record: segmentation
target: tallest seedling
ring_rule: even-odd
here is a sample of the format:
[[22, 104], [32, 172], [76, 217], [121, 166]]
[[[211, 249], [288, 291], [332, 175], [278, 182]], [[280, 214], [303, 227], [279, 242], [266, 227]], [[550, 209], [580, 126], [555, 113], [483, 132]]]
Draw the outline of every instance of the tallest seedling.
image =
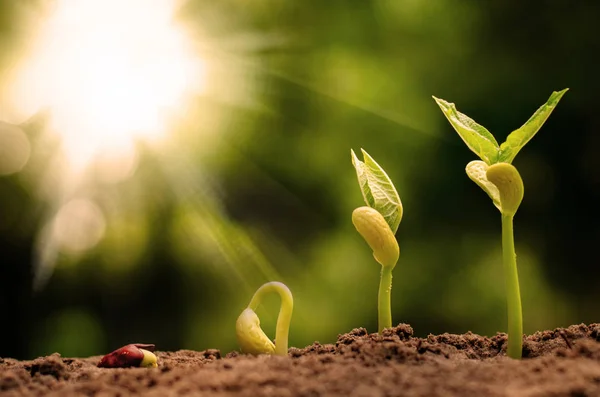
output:
[[521, 302], [513, 234], [513, 218], [523, 198], [524, 189], [522, 180], [517, 170], [511, 163], [517, 154], [541, 127], [554, 109], [567, 89], [553, 93], [545, 104], [540, 107], [523, 126], [509, 134], [505, 142], [499, 145], [494, 137], [488, 130], [457, 110], [454, 104], [435, 97], [434, 98], [448, 120], [466, 144], [481, 160], [471, 161], [466, 167], [466, 174], [488, 194], [501, 213], [502, 225], [502, 239], [503, 265], [505, 273], [507, 296], [508, 326], [508, 340], [507, 355], [520, 360], [522, 353], [522, 339], [523, 331]]

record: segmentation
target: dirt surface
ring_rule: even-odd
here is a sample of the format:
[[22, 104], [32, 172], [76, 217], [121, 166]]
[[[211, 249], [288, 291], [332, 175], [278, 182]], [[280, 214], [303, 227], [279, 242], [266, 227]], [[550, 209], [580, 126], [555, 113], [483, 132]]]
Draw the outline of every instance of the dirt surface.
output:
[[57, 354], [28, 361], [0, 358], [0, 396], [128, 396], [132, 395], [157, 396], [456, 396], [600, 396], [600, 324], [580, 325], [536, 333], [524, 339], [524, 360], [518, 361], [505, 357], [506, 334], [499, 334], [490, 338], [469, 333], [461, 335], [445, 334], [415, 339], [411, 326], [402, 324], [381, 334], [369, 334], [362, 328], [340, 336], [335, 344], [314, 344], [303, 349], [291, 348], [288, 357], [266, 356], [246, 356], [233, 352], [223, 357], [218, 350], [195, 351], [157, 352], [159, 367], [155, 369], [116, 369], [96, 368], [101, 356], [86, 358], [64, 358]]

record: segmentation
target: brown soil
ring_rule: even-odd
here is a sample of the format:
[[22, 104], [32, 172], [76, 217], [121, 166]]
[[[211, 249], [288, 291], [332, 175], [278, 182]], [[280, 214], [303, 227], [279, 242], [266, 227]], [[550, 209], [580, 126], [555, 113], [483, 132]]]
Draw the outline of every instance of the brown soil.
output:
[[132, 395], [159, 396], [432, 396], [600, 396], [600, 324], [580, 325], [536, 333], [524, 339], [524, 360], [518, 361], [505, 357], [506, 334], [499, 334], [490, 338], [469, 333], [461, 335], [445, 334], [415, 339], [411, 326], [402, 324], [381, 334], [369, 334], [362, 328], [340, 336], [335, 344], [314, 344], [303, 349], [291, 348], [288, 357], [241, 355], [235, 352], [222, 357], [219, 350], [158, 352], [159, 368], [108, 369], [96, 367], [100, 357], [80, 358], [63, 358], [58, 353], [30, 361], [19, 361], [0, 357], [0, 396], [128, 396]]

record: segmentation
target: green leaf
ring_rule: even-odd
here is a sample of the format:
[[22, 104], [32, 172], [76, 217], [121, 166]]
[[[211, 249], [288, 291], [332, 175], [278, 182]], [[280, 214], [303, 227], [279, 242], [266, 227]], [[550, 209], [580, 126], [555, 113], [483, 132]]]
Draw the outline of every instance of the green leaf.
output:
[[391, 180], [387, 174], [367, 152], [361, 149], [364, 158], [364, 162], [358, 159], [353, 150], [351, 149], [352, 161], [357, 173], [358, 180], [363, 197], [367, 205], [375, 209], [382, 215], [394, 234], [397, 230], [403, 215], [403, 207], [399, 196]]
[[489, 167], [485, 162], [479, 160], [475, 160], [468, 163], [466, 167], [466, 172], [469, 178], [473, 181], [485, 191], [489, 196], [492, 200], [495, 206], [502, 212], [500, 197], [500, 193], [497, 186], [488, 180], [487, 175], [487, 171]]
[[353, 150], [351, 148], [352, 163], [356, 170], [358, 180], [360, 189], [366, 204], [370, 207], [375, 207], [375, 201], [371, 192], [368, 182], [366, 167], [364, 163], [358, 159]]
[[454, 103], [450, 103], [442, 99], [436, 98], [434, 95], [434, 99], [450, 123], [469, 148], [482, 160], [490, 165], [497, 162], [499, 151], [499, 146], [493, 135], [484, 127], [480, 125], [464, 114], [457, 111]]
[[538, 131], [550, 115], [562, 97], [569, 88], [556, 92], [558, 91], [553, 92], [548, 101], [537, 110], [523, 126], [509, 134], [505, 142], [500, 147], [499, 162], [511, 163], [517, 154], [525, 145]]

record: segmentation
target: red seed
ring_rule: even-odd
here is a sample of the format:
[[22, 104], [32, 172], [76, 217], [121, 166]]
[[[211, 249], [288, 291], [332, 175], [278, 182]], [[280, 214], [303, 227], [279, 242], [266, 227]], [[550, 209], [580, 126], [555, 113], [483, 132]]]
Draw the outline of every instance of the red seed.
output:
[[151, 351], [151, 352], [155, 350], [155, 344], [128, 344], [104, 356], [96, 366], [104, 368], [116, 368], [139, 367], [144, 357], [144, 353], [140, 349]]

